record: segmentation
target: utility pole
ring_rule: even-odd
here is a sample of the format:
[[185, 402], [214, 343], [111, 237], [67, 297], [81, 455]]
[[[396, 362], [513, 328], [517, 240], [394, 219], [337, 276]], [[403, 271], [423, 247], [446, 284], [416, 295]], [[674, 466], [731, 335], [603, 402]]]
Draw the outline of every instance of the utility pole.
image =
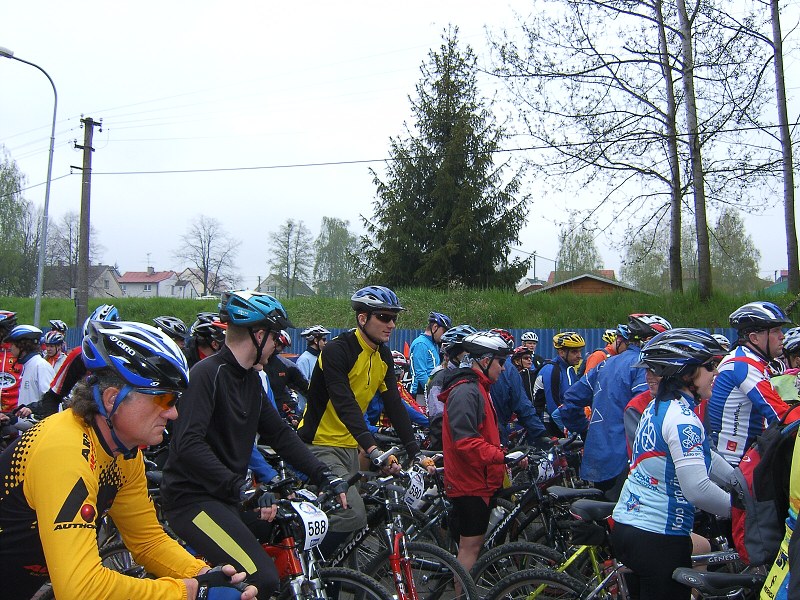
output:
[[92, 146], [93, 131], [95, 126], [101, 127], [103, 123], [95, 121], [90, 117], [80, 119], [84, 129], [84, 145], [75, 144], [76, 148], [83, 150], [83, 167], [79, 167], [82, 171], [82, 184], [79, 241], [78, 272], [76, 302], [76, 324], [80, 328], [88, 317], [89, 276], [90, 218], [90, 205], [92, 154], [95, 150]]

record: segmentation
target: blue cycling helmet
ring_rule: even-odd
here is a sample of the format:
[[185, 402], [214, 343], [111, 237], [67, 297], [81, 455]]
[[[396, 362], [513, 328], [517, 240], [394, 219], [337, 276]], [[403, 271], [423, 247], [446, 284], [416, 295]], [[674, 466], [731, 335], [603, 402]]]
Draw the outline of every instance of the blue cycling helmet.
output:
[[655, 374], [664, 378], [675, 378], [691, 374], [701, 365], [725, 355], [725, 350], [715, 338], [709, 333], [700, 329], [680, 328], [674, 328], [666, 331], [655, 336], [645, 344], [641, 351], [640, 360], [635, 366], [650, 368]]
[[389, 288], [381, 286], [367, 286], [356, 291], [351, 297], [351, 304], [353, 309], [357, 312], [371, 312], [377, 310], [383, 310], [400, 311], [405, 310], [400, 304], [399, 300], [395, 293]]
[[50, 345], [61, 346], [64, 342], [64, 336], [61, 332], [54, 330], [45, 333], [43, 337], [42, 342], [46, 345]]
[[114, 305], [104, 304], [97, 307], [90, 315], [83, 325], [83, 336], [87, 336], [87, 326], [90, 321], [102, 321], [115, 322], [121, 320], [118, 310]]
[[220, 310], [219, 314], [221, 322], [231, 325], [250, 328], [257, 327], [263, 327], [270, 330], [279, 331], [293, 327], [283, 306], [277, 299], [268, 294], [246, 290], [239, 291], [223, 292], [219, 306]]
[[188, 366], [185, 357], [180, 349], [167, 334], [156, 328], [142, 323], [118, 321], [90, 321], [87, 327], [87, 333], [82, 342], [82, 358], [88, 370], [94, 372], [104, 369], [111, 369], [130, 386], [145, 388], [164, 388], [174, 390], [184, 390], [188, 384]]
[[782, 309], [773, 303], [762, 301], [756, 301], [744, 305], [735, 310], [729, 317], [731, 327], [741, 332], [759, 331], [781, 326], [792, 323]]
[[31, 340], [37, 342], [41, 340], [43, 333], [41, 329], [31, 325], [16, 325], [8, 334], [6, 338], [7, 341]]
[[443, 351], [449, 355], [456, 355], [464, 351], [460, 343], [468, 336], [478, 332], [472, 325], [462, 324], [450, 328], [441, 336], [441, 347]]
[[430, 324], [435, 324], [444, 329], [448, 329], [452, 326], [452, 322], [449, 316], [442, 313], [432, 311], [429, 316], [428, 320]]
[[630, 334], [628, 326], [623, 324], [618, 324], [615, 330], [616, 336], [625, 340], [628, 341], [630, 337]]

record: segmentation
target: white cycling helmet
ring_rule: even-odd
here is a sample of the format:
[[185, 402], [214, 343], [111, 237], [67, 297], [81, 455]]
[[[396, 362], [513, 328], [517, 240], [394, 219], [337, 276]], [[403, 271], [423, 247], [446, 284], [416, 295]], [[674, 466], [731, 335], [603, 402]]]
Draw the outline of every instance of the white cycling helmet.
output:
[[538, 343], [539, 341], [538, 335], [532, 331], [528, 331], [523, 333], [521, 337], [521, 342], [534, 342]]

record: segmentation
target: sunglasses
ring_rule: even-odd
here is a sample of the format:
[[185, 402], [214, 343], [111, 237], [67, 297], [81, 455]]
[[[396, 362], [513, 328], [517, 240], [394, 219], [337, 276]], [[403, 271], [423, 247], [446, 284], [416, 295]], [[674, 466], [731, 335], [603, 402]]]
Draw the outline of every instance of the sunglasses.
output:
[[398, 313], [387, 313], [373, 312], [373, 316], [383, 323], [395, 322], [396, 324], [398, 317]]
[[718, 361], [709, 361], [707, 362], [702, 364], [701, 367], [702, 367], [709, 372], [712, 372], [717, 369], [718, 365]]
[[170, 410], [182, 396], [182, 392], [170, 390], [143, 388], [135, 388], [134, 392], [149, 396], [153, 403], [163, 410]]

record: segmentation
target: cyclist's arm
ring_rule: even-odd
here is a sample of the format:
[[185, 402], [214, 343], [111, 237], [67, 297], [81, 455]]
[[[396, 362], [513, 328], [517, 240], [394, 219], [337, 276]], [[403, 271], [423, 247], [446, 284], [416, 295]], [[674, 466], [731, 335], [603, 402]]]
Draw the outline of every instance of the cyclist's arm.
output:
[[423, 390], [431, 372], [436, 363], [429, 348], [420, 343], [412, 346], [410, 350], [410, 368], [412, 376], [411, 394], [416, 394], [421, 389]]
[[387, 365], [387, 369], [383, 383], [379, 389], [384, 405], [384, 412], [389, 419], [406, 448], [408, 456], [415, 456], [419, 451], [419, 445], [415, 440], [410, 418], [406, 408], [406, 403], [401, 399], [393, 369], [393, 362], [389, 349], [381, 346], [381, 357]]
[[680, 409], [671, 406], [672, 410], [662, 424], [662, 435], [667, 443], [681, 491], [686, 500], [697, 508], [724, 517], [730, 515], [730, 495], [710, 480], [706, 464], [705, 454], [708, 450], [708, 443], [703, 441], [705, 436], [702, 425], [697, 417], [693, 414], [688, 418], [681, 419], [673, 417], [673, 414], [680, 415]]
[[[45, 557], [55, 594], [59, 597], [137, 599], [186, 599], [186, 585], [179, 579], [194, 577], [206, 564], [195, 559], [164, 533], [156, 519], [152, 505], [147, 496], [142, 465], [140, 478], [134, 473], [117, 496], [112, 514], [135, 558], [149, 570], [162, 578], [157, 580], [132, 578], [102, 566], [99, 557], [94, 523], [87, 523], [81, 516], [81, 506], [97, 507], [99, 484], [88, 463], [75, 448], [65, 448], [61, 443], [37, 448], [35, 456], [30, 457], [23, 490], [30, 505], [36, 510]], [[83, 496], [74, 513], [65, 508], [77, 487]], [[126, 486], [132, 486], [131, 497], [126, 497]]]
[[371, 433], [377, 433], [378, 429], [376, 425], [380, 416], [383, 411], [383, 404], [380, 395], [376, 394], [370, 402], [364, 414], [365, 422]]
[[[589, 423], [584, 411], [584, 407], [591, 405], [593, 398], [594, 383], [596, 382], [598, 373], [602, 370], [599, 365], [587, 373], [566, 390], [564, 397], [564, 401], [560, 409], [560, 414], [566, 428], [570, 431], [578, 433], [583, 433], [588, 429]], [[544, 386], [546, 393], [548, 386]]]
[[248, 463], [248, 468], [253, 472], [258, 483], [266, 483], [278, 476], [278, 472], [269, 464], [255, 445], [252, 448], [250, 459]]

